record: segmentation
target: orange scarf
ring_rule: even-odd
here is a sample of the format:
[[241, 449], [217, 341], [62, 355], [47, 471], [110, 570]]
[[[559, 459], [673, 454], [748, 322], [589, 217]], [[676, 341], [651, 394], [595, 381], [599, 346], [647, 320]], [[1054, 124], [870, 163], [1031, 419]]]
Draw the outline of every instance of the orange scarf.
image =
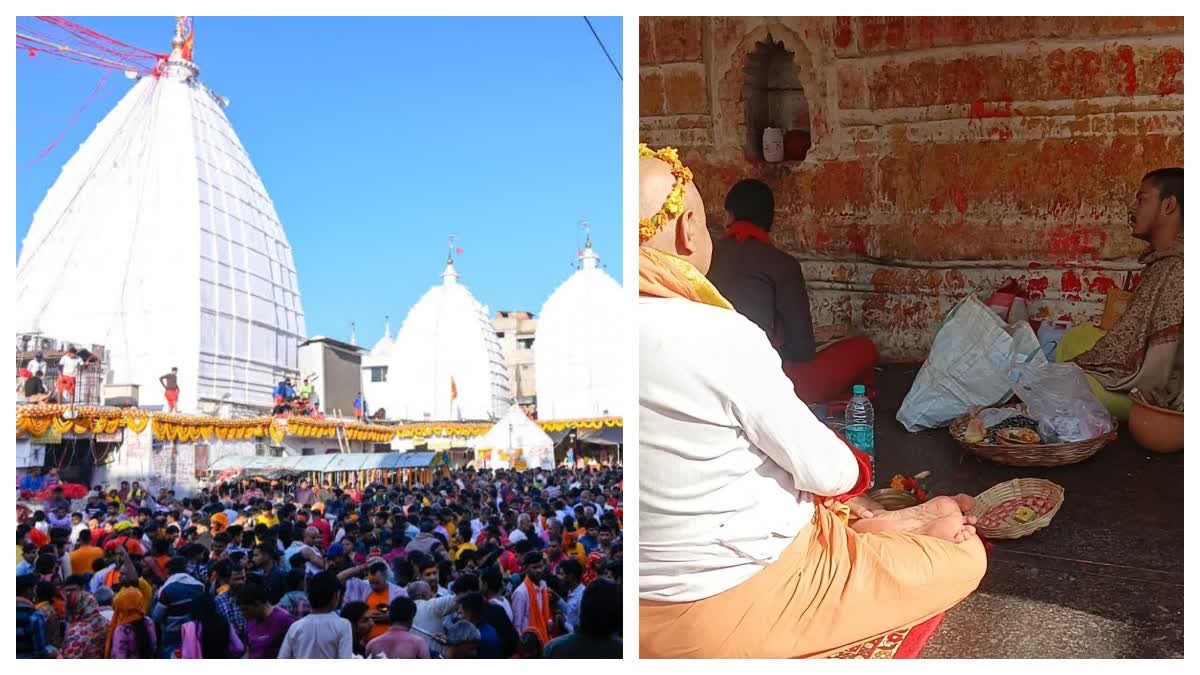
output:
[[543, 647], [549, 640], [549, 620], [550, 616], [549, 603], [549, 593], [547, 589], [539, 589], [534, 586], [527, 576], [523, 582], [529, 598], [529, 627], [527, 631], [534, 633]]
[[144, 599], [141, 591], [131, 587], [126, 587], [113, 598], [113, 617], [108, 627], [104, 652], [104, 658], [111, 658], [112, 645], [116, 629], [122, 625], [129, 624], [145, 619]]
[[639, 250], [639, 295], [663, 298], [678, 298], [731, 310], [731, 305], [699, 270], [685, 259], [643, 245]]

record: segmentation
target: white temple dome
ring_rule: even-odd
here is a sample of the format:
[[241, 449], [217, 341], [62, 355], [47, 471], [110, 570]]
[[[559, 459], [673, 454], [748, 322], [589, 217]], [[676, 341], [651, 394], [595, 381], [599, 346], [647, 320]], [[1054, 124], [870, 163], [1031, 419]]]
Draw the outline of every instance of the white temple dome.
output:
[[[508, 375], [500, 343], [489, 319], [490, 311], [475, 299], [466, 287], [458, 283], [458, 273], [449, 260], [442, 276], [442, 283], [429, 289], [409, 311], [394, 341], [387, 378], [391, 394], [384, 403], [390, 418], [406, 420], [496, 420], [505, 413], [510, 403]], [[452, 399], [452, 383], [457, 397]]]
[[109, 382], [140, 385], [142, 403], [162, 403], [159, 376], [178, 366], [181, 411], [196, 412], [201, 401], [219, 401], [270, 408], [272, 388], [282, 375], [298, 375], [298, 346], [306, 332], [292, 252], [269, 196], [214, 93], [197, 81], [198, 68], [182, 57], [178, 44], [158, 76], [140, 78], [68, 161], [36, 211], [22, 248], [16, 275], [15, 329], [84, 345], [104, 345]]
[[580, 267], [550, 295], [543, 306], [538, 324], [537, 339], [534, 343], [538, 417], [545, 420], [623, 415], [623, 401], [629, 397], [625, 376], [629, 371], [626, 339], [629, 319], [621, 285], [598, 266], [598, 259], [589, 240], [580, 257]]

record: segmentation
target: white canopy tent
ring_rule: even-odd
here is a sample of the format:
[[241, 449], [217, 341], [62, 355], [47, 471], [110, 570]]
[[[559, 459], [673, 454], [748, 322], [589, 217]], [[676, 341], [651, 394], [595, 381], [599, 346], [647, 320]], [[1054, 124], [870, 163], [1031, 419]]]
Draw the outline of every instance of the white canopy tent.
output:
[[513, 405], [489, 431], [474, 442], [476, 465], [481, 468], [504, 469], [534, 469], [552, 470], [554, 466], [554, 444], [551, 438], [517, 406]]

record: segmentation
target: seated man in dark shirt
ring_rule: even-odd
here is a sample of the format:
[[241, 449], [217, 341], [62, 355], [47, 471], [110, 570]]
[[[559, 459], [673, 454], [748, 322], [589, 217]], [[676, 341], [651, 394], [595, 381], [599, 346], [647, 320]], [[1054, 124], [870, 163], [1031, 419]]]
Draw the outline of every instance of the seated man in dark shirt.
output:
[[801, 264], [793, 256], [774, 247], [769, 234], [774, 218], [774, 199], [771, 189], [760, 180], [743, 180], [733, 186], [727, 196], [725, 207], [730, 223], [724, 237], [715, 241], [711, 266], [707, 276], [734, 308], [765, 331], [780, 354], [785, 371], [793, 383], [797, 396], [809, 404], [850, 398], [850, 388], [856, 384], [873, 385], [877, 350], [867, 337], [855, 337], [841, 340], [818, 351], [815, 341], [809, 301]]

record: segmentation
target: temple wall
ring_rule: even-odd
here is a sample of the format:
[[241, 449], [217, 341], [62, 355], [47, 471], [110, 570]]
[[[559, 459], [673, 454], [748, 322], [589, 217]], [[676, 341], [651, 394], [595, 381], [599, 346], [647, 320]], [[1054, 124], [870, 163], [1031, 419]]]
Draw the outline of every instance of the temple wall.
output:
[[[711, 226], [718, 221], [728, 187], [744, 177], [768, 182], [776, 194], [775, 242], [804, 262], [816, 324], [855, 327], [876, 339], [886, 360], [922, 359], [942, 318], [957, 300], [976, 290], [985, 297], [1011, 275], [1027, 284], [1039, 315], [1089, 321], [1102, 311], [1105, 291], [1123, 283], [1142, 246], [1128, 236], [1127, 207], [1145, 171], [1183, 164], [1183, 17], [835, 17], [757, 18], [642, 17], [640, 35], [640, 138], [654, 147], [678, 146], [705, 197]], [[772, 74], [776, 95], [803, 97], [785, 105], [781, 126], [810, 127], [812, 146], [803, 161], [763, 162], [748, 100], [759, 79], [756, 46], [769, 38], [791, 54], [794, 74]]]

